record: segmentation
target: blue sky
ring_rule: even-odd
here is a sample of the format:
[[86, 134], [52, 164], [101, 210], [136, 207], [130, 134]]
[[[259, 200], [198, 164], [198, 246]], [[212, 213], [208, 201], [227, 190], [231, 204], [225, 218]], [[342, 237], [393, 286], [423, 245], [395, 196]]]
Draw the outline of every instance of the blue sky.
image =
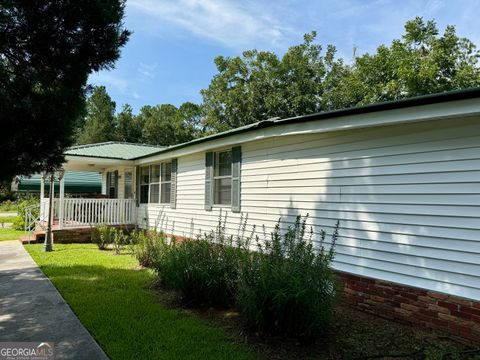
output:
[[405, 22], [417, 16], [436, 20], [441, 32], [447, 24], [456, 25], [458, 35], [470, 38], [480, 47], [480, 24], [478, 18], [480, 11], [480, 0], [443, 1], [439, 0], [395, 0], [311, 0], [305, 1], [283, 0], [270, 1], [230, 0], [127, 0], [125, 25], [133, 32], [130, 40], [124, 48], [114, 70], [91, 74], [90, 83], [97, 85], [105, 85], [110, 95], [117, 103], [117, 111], [125, 103], [129, 103], [137, 113], [141, 106], [168, 103], [178, 106], [186, 101], [201, 103], [200, 90], [207, 87], [216, 70], [213, 60], [217, 55], [234, 56], [247, 49], [269, 50], [281, 54], [290, 46], [302, 42], [304, 33], [317, 30], [317, 42], [323, 45], [334, 44], [338, 50], [338, 55], [350, 62], [353, 46], [357, 46], [357, 53], [373, 52], [382, 43], [389, 44], [391, 40], [402, 35]]

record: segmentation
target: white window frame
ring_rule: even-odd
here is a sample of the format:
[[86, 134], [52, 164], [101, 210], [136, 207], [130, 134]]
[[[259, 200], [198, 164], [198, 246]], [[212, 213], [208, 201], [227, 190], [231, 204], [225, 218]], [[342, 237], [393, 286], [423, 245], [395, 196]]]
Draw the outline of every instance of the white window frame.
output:
[[[139, 202], [142, 204], [147, 204], [149, 203], [150, 195], [150, 188], [149, 184], [150, 180], [150, 166], [141, 166], [140, 169], [140, 179], [136, 180], [139, 181], [140, 181], [140, 187]], [[142, 188], [145, 187], [146, 185], [147, 191], [147, 200], [146, 202], [142, 202], [142, 196], [141, 198], [142, 192]], [[147, 182], [144, 182], [142, 171], [143, 168], [148, 168], [148, 177], [149, 177]]]
[[[160, 198], [159, 203], [164, 204], [169, 204], [171, 200], [171, 188], [172, 168], [172, 163], [171, 161], [169, 162], [162, 162], [160, 165], [160, 188], [159, 186], [160, 194]], [[170, 165], [170, 180], [163, 180], [164, 167], [168, 166], [166, 165]], [[166, 200], [161, 197], [164, 193], [164, 188], [168, 183], [170, 186], [168, 201], [163, 201]]]
[[[212, 172], [213, 170], [212, 183], [212, 205], [216, 207], [226, 207], [231, 206], [232, 199], [230, 194], [230, 200], [228, 203], [216, 203], [217, 197], [217, 191], [216, 180], [226, 179], [230, 179], [230, 192], [231, 194], [232, 188], [232, 150], [233, 149], [230, 148], [218, 150], [213, 152], [213, 161]], [[220, 153], [225, 153], [230, 152], [230, 175], [216, 176], [216, 169], [217, 159]]]
[[[149, 194], [148, 203], [156, 204], [160, 202], [160, 190], [161, 170], [161, 164], [152, 164], [151, 166], [150, 164], [149, 179]], [[157, 182], [152, 182], [153, 175], [153, 168], [157, 166], [158, 168], [159, 166], [159, 177]], [[154, 186], [157, 185], [159, 190], [158, 191], [158, 199], [155, 200], [157, 201], [152, 201], [152, 196], [153, 192], [152, 191], [152, 187]]]

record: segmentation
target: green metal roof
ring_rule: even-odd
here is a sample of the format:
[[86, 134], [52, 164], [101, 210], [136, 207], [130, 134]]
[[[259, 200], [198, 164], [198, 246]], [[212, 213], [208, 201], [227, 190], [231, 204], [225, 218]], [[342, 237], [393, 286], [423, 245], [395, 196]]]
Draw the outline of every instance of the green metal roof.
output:
[[134, 158], [139, 159], [154, 155], [166, 153], [196, 144], [206, 142], [239, 134], [259, 129], [280, 125], [300, 123], [318, 120], [339, 118], [337, 117], [356, 115], [403, 108], [441, 103], [450, 101], [471, 99], [480, 97], [480, 87], [471, 88], [431, 94], [378, 103], [323, 112], [282, 119], [275, 118], [261, 121], [223, 132], [195, 139], [191, 141], [167, 147], [168, 148], [159, 149], [155, 152]]
[[[65, 171], [65, 193], [101, 193], [101, 184], [102, 178], [100, 173], [94, 172]], [[40, 192], [41, 174], [35, 174], [29, 177], [20, 177], [18, 185], [18, 191], [23, 191]], [[54, 182], [56, 191], [59, 191], [59, 182], [58, 180]], [[45, 189], [49, 190], [49, 183], [47, 179], [45, 182]]]
[[157, 152], [166, 147], [141, 144], [137, 144], [121, 142], [107, 142], [75, 146], [69, 148], [65, 153], [65, 155], [89, 157], [111, 158], [112, 159], [131, 160], [140, 157], [147, 156]]

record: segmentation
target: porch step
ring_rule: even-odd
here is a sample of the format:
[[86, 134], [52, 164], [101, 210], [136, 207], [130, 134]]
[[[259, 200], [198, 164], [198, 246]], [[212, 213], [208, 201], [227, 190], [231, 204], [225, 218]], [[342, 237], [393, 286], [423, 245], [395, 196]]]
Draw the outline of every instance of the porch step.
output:
[[27, 235], [20, 237], [19, 240], [22, 244], [35, 243], [43, 242], [45, 237], [45, 231], [33, 231], [30, 236], [30, 237]]

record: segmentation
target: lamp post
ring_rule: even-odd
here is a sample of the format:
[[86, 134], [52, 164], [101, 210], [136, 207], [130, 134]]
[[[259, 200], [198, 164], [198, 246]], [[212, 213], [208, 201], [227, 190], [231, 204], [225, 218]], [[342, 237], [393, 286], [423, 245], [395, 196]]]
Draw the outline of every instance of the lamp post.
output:
[[[52, 224], [54, 211], [53, 207], [54, 187], [55, 176], [55, 172], [50, 173], [50, 181], [49, 204], [49, 210], [47, 228], [44, 246], [44, 252], [52, 252]], [[58, 172], [58, 179], [61, 181], [64, 175], [64, 171], [63, 169]]]

